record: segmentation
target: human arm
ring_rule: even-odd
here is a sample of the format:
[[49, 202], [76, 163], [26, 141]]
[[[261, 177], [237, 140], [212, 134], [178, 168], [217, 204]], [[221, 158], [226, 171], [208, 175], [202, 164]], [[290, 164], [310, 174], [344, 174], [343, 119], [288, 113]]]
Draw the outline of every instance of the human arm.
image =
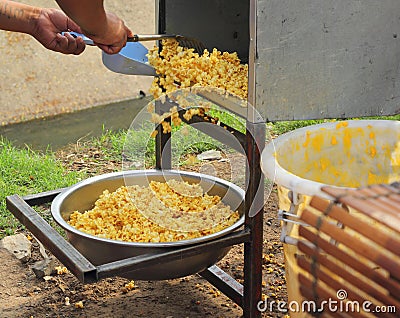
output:
[[64, 14], [61, 10], [36, 7], [17, 2], [5, 0], [0, 0], [0, 29], [16, 32], [26, 33], [31, 35], [46, 48], [58, 52], [66, 54], [79, 54], [83, 52], [86, 46], [80, 38], [75, 39], [71, 35], [67, 34], [64, 36], [59, 33], [63, 31], [69, 31], [82, 32], [78, 25]]
[[56, 0], [62, 10], [81, 27], [83, 33], [90, 38], [104, 51], [109, 54], [113, 54], [117, 53], [125, 46], [128, 36], [132, 36], [133, 34], [129, 28], [125, 26], [124, 22], [114, 14], [108, 12], [104, 9], [103, 0]]

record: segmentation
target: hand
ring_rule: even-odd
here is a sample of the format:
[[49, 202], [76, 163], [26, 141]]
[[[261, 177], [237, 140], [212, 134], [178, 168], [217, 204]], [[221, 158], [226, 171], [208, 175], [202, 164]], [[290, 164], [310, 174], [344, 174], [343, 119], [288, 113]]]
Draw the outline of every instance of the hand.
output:
[[132, 32], [124, 23], [119, 17], [112, 13], [106, 13], [106, 18], [107, 18], [105, 26], [102, 32], [95, 35], [90, 34], [84, 30], [83, 31], [84, 34], [93, 40], [96, 45], [108, 54], [115, 54], [119, 52], [126, 44], [127, 38], [133, 36]]
[[67, 31], [73, 31], [81, 33], [82, 31], [78, 25], [69, 18], [60, 10], [43, 8], [41, 11], [36, 23], [35, 27], [32, 32], [32, 36], [36, 38], [42, 45], [48, 49], [61, 53], [79, 55], [84, 51], [85, 45], [82, 38], [74, 38], [69, 34], [61, 35], [60, 32]]

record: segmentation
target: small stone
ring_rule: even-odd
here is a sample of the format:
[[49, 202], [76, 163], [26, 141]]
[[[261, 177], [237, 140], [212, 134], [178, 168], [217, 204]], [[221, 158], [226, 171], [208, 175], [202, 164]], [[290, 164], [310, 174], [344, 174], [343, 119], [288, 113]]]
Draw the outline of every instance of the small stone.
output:
[[54, 272], [55, 264], [55, 259], [51, 257], [40, 261], [35, 262], [32, 267], [32, 269], [35, 274], [37, 278], [42, 278], [48, 276], [49, 276]]
[[210, 151], [206, 151], [198, 155], [197, 154], [197, 159], [202, 161], [207, 160], [218, 160], [222, 158], [221, 152], [220, 151], [212, 150], [208, 150]]
[[44, 259], [49, 258], [49, 257], [46, 252], [44, 245], [38, 240], [35, 238], [39, 246], [39, 251], [42, 256]]
[[0, 242], [0, 248], [4, 248], [6, 249], [14, 255], [20, 260], [23, 262], [27, 262], [31, 256], [32, 243], [30, 242], [24, 234], [15, 234], [17, 235], [8, 236], [3, 238]]

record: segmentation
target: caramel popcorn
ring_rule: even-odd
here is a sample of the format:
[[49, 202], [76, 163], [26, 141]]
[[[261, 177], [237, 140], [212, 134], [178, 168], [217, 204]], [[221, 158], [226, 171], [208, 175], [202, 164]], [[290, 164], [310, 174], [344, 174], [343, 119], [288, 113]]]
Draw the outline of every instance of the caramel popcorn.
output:
[[246, 99], [248, 92], [248, 64], [241, 64], [236, 52], [235, 53], [221, 52], [214, 48], [212, 52], [205, 50], [201, 55], [193, 51], [195, 50], [181, 47], [177, 41], [173, 39], [167, 39], [162, 41], [162, 49], [160, 53], [158, 47], [149, 50], [148, 57], [148, 61], [155, 69], [159, 77], [155, 77], [150, 90], [155, 98], [159, 98], [164, 92], [168, 94], [180, 88], [194, 87], [197, 86], [206, 87], [208, 86], [224, 90], [242, 98]]
[[[221, 52], [214, 48], [212, 52], [206, 50], [201, 54], [194, 52], [194, 49], [180, 47], [177, 41], [173, 39], [167, 39], [162, 41], [162, 47], [161, 51], [156, 47], [149, 51], [148, 56], [149, 63], [154, 67], [158, 75], [153, 81], [150, 91], [154, 97], [164, 103], [167, 96], [178, 104], [182, 109], [186, 109], [183, 117], [186, 121], [190, 121], [194, 115], [198, 115], [206, 119], [203, 114], [211, 108], [211, 103], [204, 100], [194, 100], [193, 97], [198, 89], [215, 91], [224, 96], [230, 97], [234, 96], [243, 108], [247, 106], [248, 82], [248, 65], [241, 63], [236, 53]], [[182, 121], [177, 111], [177, 107], [173, 107], [162, 115], [154, 114], [154, 104], [149, 105], [148, 110], [152, 115], [152, 122], [162, 125], [163, 134], [172, 132], [171, 124], [175, 126], [181, 125]], [[215, 124], [218, 120], [209, 120]], [[151, 133], [151, 137], [155, 138], [155, 133]], [[171, 122], [164, 120], [171, 117]]]
[[77, 211], [73, 212], [68, 223], [83, 232], [103, 238], [132, 242], [170, 242], [195, 238], [218, 232], [234, 224], [240, 217], [239, 212], [234, 212], [222, 202], [220, 197], [203, 194], [203, 190], [199, 185], [170, 179], [168, 183], [152, 181], [148, 187], [135, 185], [129, 186], [122, 186], [112, 193], [106, 190], [95, 203], [95, 208], [81, 213]]
[[81, 309], [85, 308], [84, 307], [83, 301], [79, 301], [75, 303], [75, 308]]
[[130, 281], [126, 284], [125, 284], [124, 288], [129, 291], [135, 289], [136, 286], [135, 285], [134, 281], [132, 280]]
[[56, 266], [55, 269], [58, 275], [68, 274], [66, 273], [68, 273], [68, 269], [66, 267], [62, 266]]

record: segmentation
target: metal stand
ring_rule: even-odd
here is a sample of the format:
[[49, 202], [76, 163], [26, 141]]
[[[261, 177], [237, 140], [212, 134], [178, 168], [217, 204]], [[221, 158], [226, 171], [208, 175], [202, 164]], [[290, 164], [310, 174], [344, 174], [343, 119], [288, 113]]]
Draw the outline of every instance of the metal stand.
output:
[[[261, 313], [257, 308], [257, 304], [261, 300], [262, 282], [262, 258], [263, 236], [263, 226], [264, 180], [260, 164], [261, 153], [265, 142], [266, 127], [264, 122], [255, 123], [247, 121], [245, 135], [230, 127], [222, 123], [218, 125], [229, 131], [239, 142], [247, 158], [246, 181], [247, 189], [245, 199], [245, 227], [244, 232], [249, 234], [247, 238], [239, 243], [244, 243], [244, 282], [243, 286], [217, 266], [213, 266], [199, 274], [217, 288], [237, 304], [243, 308], [243, 317], [261, 317]], [[156, 169], [171, 169], [171, 151], [170, 142], [171, 134], [162, 134], [160, 125], [157, 126], [159, 132], [156, 137]], [[206, 129], [201, 129], [201, 126], [196, 127], [210, 136], [222, 142], [227, 141], [218, 134], [218, 126], [210, 124]], [[180, 119], [188, 124], [206, 122], [202, 116], [193, 116], [191, 120], [186, 120], [183, 116], [183, 109], [179, 113]], [[167, 111], [159, 104], [155, 109], [159, 108], [160, 112]], [[232, 245], [236, 244], [231, 240]]]
[[[9, 196], [6, 201], [7, 207], [19, 221], [29, 229], [44, 245], [55, 256], [83, 283], [91, 283], [107, 277], [116, 276], [123, 273], [141, 269], [147, 266], [202, 253], [209, 249], [226, 247], [244, 243], [244, 284], [242, 285], [215, 264], [199, 274], [237, 304], [243, 308], [243, 316], [247, 318], [254, 317], [260, 317], [261, 313], [257, 309], [257, 304], [261, 299], [263, 229], [263, 186], [263, 177], [260, 166], [260, 156], [265, 140], [265, 124], [246, 122], [246, 134], [241, 133], [225, 125], [221, 126], [210, 124], [206, 131], [212, 136], [218, 138], [218, 129], [228, 130], [236, 137], [246, 154], [248, 163], [246, 172], [247, 188], [245, 199], [245, 224], [244, 229], [236, 231], [220, 238], [193, 246], [179, 248], [175, 250], [156, 254], [146, 254], [96, 266], [92, 264], [54, 229], [31, 207], [51, 202], [63, 189], [22, 197], [15, 195]], [[160, 132], [156, 139], [156, 169], [169, 169], [171, 165], [171, 151], [169, 143], [171, 136]], [[199, 116], [195, 116], [186, 123], [205, 121]]]

